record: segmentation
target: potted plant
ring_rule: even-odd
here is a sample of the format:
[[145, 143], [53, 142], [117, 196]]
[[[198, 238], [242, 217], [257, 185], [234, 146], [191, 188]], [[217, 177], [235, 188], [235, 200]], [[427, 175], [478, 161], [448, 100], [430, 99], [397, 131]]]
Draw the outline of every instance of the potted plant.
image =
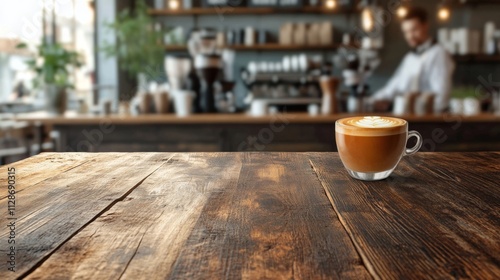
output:
[[[162, 39], [162, 35], [161, 31], [154, 28], [154, 21], [148, 14], [148, 8], [143, 0], [138, 0], [136, 3], [136, 9], [133, 11], [126, 9], [119, 13], [113, 23], [108, 23], [106, 26], [116, 34], [116, 43], [105, 42], [101, 50], [109, 57], [117, 57], [121, 69], [125, 70], [129, 77], [136, 80], [140, 86], [145, 87], [144, 83], [149, 79], [157, 77], [151, 77], [159, 73], [151, 73], [151, 69], [159, 69], [164, 53], [164, 49], [161, 43]], [[144, 87], [139, 90], [146, 90]]]
[[[33, 71], [36, 75], [33, 81], [33, 88], [42, 90], [44, 94], [45, 108], [49, 113], [56, 114], [61, 114], [66, 111], [67, 103], [67, 90], [73, 87], [70, 80], [71, 67], [80, 67], [82, 64], [79, 56], [77, 52], [67, 50], [57, 43], [49, 43], [43, 42], [37, 49], [37, 56], [26, 61], [29, 69]], [[21, 43], [16, 47], [20, 49], [28, 49], [26, 43]]]

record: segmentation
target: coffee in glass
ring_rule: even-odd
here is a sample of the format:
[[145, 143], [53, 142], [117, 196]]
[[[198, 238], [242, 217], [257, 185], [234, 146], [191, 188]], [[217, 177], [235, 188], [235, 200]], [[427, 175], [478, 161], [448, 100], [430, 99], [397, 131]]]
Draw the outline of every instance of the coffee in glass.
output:
[[[341, 159], [349, 174], [354, 178], [368, 181], [385, 179], [391, 174], [399, 162], [403, 155], [408, 155], [413, 154], [419, 150], [422, 144], [422, 137], [418, 132], [414, 131], [408, 132], [408, 122], [402, 119], [390, 117], [368, 116], [353, 117], [341, 119], [336, 122], [335, 131], [337, 148]], [[407, 140], [411, 137], [417, 137], [417, 143], [413, 148], [407, 149], [406, 146]]]

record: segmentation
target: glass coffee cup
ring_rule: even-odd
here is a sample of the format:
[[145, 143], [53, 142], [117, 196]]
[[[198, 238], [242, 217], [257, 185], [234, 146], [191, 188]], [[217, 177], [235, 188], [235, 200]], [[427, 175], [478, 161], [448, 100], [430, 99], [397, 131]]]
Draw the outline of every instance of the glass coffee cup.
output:
[[[408, 131], [408, 122], [402, 119], [390, 117], [368, 116], [360, 116], [341, 119], [336, 122], [335, 129], [335, 135], [338, 152], [344, 166], [352, 177], [362, 180], [368, 181], [381, 180], [387, 178], [393, 171], [403, 156], [416, 153], [422, 145], [422, 137], [417, 131]], [[417, 142], [413, 148], [406, 148], [407, 140], [412, 137], [417, 137]]]

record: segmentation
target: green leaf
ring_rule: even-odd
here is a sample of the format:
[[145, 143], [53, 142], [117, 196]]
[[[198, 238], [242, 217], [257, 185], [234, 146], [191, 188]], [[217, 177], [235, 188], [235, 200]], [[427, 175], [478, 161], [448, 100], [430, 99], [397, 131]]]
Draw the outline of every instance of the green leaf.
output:
[[19, 49], [26, 49], [28, 47], [26, 43], [20, 43], [16, 45], [16, 48]]
[[137, 0], [136, 9], [133, 14], [127, 10], [120, 12], [117, 16], [115, 22], [105, 25], [107, 29], [114, 31], [117, 40], [115, 44], [111, 44], [107, 41], [100, 50], [108, 57], [117, 57], [120, 63], [120, 67], [127, 71], [132, 77], [140, 73], [144, 73], [148, 67], [154, 67], [161, 64], [164, 52], [163, 47], [158, 43], [162, 41], [163, 33], [153, 30], [154, 21], [147, 12], [148, 8], [143, 0]]
[[34, 59], [29, 59], [25, 62], [29, 69], [31, 69], [36, 75], [33, 81], [33, 85], [38, 88], [46, 84], [56, 84], [67, 88], [71, 84], [69, 74], [72, 67], [77, 68], [82, 65], [81, 58], [77, 52], [73, 51], [67, 50], [60, 44], [52, 44], [43, 42], [38, 48], [38, 58]]

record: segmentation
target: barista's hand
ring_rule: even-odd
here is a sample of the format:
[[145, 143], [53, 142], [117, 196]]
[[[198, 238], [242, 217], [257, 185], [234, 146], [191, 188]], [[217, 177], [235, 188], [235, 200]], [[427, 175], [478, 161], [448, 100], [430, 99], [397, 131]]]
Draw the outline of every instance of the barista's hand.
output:
[[390, 108], [391, 104], [391, 101], [387, 100], [374, 100], [373, 103], [373, 111], [376, 112], [388, 112]]

